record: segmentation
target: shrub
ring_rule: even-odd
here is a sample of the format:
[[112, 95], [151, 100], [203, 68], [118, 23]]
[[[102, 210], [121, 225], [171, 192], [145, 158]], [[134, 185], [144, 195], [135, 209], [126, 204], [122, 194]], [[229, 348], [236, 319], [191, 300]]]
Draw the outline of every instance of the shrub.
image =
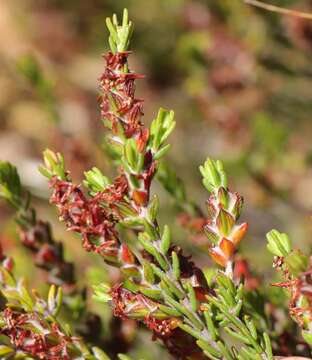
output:
[[[125, 9], [121, 25], [115, 15], [107, 20], [110, 50], [105, 56], [106, 67], [100, 79], [101, 94], [100, 98], [101, 118], [108, 132], [109, 154], [113, 156], [118, 175], [112, 181], [95, 167], [86, 172], [82, 186], [73, 182], [62, 155], [47, 149], [44, 153], [44, 164], [39, 170], [48, 180], [51, 191], [50, 202], [58, 209], [59, 217], [68, 230], [80, 235], [84, 250], [98, 254], [109, 265], [119, 269], [123, 280], [116, 284], [101, 283], [93, 287], [96, 301], [109, 303], [115, 316], [124, 321], [131, 319], [144, 324], [174, 357], [184, 359], [273, 359], [274, 355], [308, 354], [309, 350], [303, 343], [296, 329], [287, 322], [279, 322], [278, 311], [274, 297], [253, 273], [246, 261], [239, 256], [238, 247], [247, 232], [248, 224], [238, 222], [244, 201], [241, 195], [229, 189], [227, 175], [221, 161], [208, 158], [200, 168], [204, 186], [209, 193], [206, 216], [186, 197], [183, 185], [168, 166], [162, 165], [162, 159], [171, 148], [167, 141], [176, 124], [173, 111], [161, 108], [149, 128], [142, 123], [143, 101], [135, 97], [135, 82], [143, 77], [128, 68], [129, 47], [133, 26]], [[17, 224], [22, 244], [31, 251], [36, 265], [46, 271], [51, 285], [47, 301], [40, 297], [37, 292], [30, 293], [23, 280], [16, 280], [13, 274], [13, 261], [1, 253], [0, 286], [3, 299], [0, 316], [0, 354], [3, 359], [108, 359], [107, 355], [94, 344], [96, 335], [92, 335], [76, 336], [58, 317], [62, 301], [67, 312], [72, 313], [82, 322], [90, 318], [84, 293], [77, 283], [74, 265], [64, 258], [62, 244], [54, 240], [50, 225], [39, 218], [31, 204], [29, 194], [23, 189], [16, 168], [7, 162], [2, 162], [0, 168], [1, 196], [15, 208]], [[272, 285], [287, 289], [289, 300], [289, 314], [301, 330], [302, 340], [312, 346], [311, 305], [311, 266], [308, 256], [293, 248], [287, 235], [273, 230], [267, 235], [269, 252], [274, 256], [273, 265], [282, 274], [283, 281]], [[216, 267], [202, 268], [196, 265], [174, 241], [174, 236], [169, 226], [159, 224], [159, 197], [151, 192], [151, 186], [157, 173], [162, 184], [186, 215], [183, 222], [198, 232], [203, 231], [209, 241], [208, 251]], [[282, 346], [282, 337], [290, 332], [292, 341]], [[127, 359], [127, 355], [119, 355], [121, 359]]]

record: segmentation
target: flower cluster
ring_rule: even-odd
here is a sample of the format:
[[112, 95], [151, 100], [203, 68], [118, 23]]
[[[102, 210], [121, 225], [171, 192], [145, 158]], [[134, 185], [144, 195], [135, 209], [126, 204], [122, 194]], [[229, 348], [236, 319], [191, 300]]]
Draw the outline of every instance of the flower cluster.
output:
[[248, 223], [236, 224], [240, 214], [243, 203], [243, 199], [238, 193], [234, 193], [228, 190], [228, 181], [221, 162], [209, 159], [200, 168], [203, 178], [203, 184], [211, 194], [207, 202], [207, 208], [209, 217], [207, 223], [204, 227], [205, 233], [212, 244], [209, 253], [215, 262], [225, 268], [228, 275], [232, 277], [233, 269], [233, 262], [235, 250], [246, 233], [248, 227]]
[[102, 194], [94, 198], [87, 199], [79, 187], [74, 185], [68, 180], [62, 180], [54, 176], [49, 183], [53, 191], [50, 201], [58, 207], [61, 220], [65, 222], [68, 229], [81, 234], [83, 241], [83, 247], [88, 251], [94, 251], [102, 256], [110, 262], [119, 262], [118, 256], [119, 252], [119, 246], [115, 224], [112, 214], [100, 205]]
[[[243, 203], [243, 199], [240, 194], [231, 192], [227, 186], [227, 179], [221, 162], [207, 159], [204, 165], [199, 168], [203, 176], [203, 184], [211, 194], [207, 202], [208, 217], [207, 219], [201, 209], [189, 199], [187, 198], [184, 184], [168, 166], [161, 166], [160, 180], [164, 187], [173, 198], [180, 213], [178, 218], [181, 225], [191, 233], [191, 241], [202, 249], [208, 251], [214, 261], [221, 266], [227, 269], [229, 275], [233, 275], [233, 266], [236, 266], [234, 259], [235, 252], [240, 242], [247, 232], [248, 227], [248, 223], [237, 224]], [[243, 265], [241, 258], [238, 271], [234, 271], [234, 276], [239, 278], [243, 275], [244, 279], [251, 278], [250, 273], [246, 267], [246, 260]], [[243, 266], [245, 270], [241, 272]]]

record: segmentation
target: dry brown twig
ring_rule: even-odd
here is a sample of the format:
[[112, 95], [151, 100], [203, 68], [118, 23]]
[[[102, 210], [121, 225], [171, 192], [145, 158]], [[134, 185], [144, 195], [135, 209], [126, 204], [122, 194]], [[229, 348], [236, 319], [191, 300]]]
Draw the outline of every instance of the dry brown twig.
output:
[[290, 16], [298, 17], [310, 20], [312, 20], [312, 13], [303, 12], [295, 10], [293, 10], [281, 7], [274, 5], [268, 4], [258, 0], [244, 0], [245, 3], [260, 8], [273, 12], [274, 12]]

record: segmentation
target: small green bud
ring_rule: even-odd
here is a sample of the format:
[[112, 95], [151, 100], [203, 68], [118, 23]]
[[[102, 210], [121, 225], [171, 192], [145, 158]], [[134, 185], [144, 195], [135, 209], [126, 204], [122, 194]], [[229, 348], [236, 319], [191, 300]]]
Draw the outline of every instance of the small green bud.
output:
[[52, 151], [48, 149], [46, 149], [43, 154], [45, 166], [40, 166], [39, 169], [40, 172], [49, 179], [50, 179], [54, 176], [58, 177], [62, 180], [66, 180], [66, 176], [64, 158], [62, 154], [60, 153], [55, 153]]
[[100, 284], [95, 286], [93, 286], [94, 293], [93, 298], [98, 301], [100, 302], [104, 302], [105, 303], [112, 300], [112, 298], [109, 292], [110, 292], [111, 288], [109, 284], [103, 283]]
[[203, 183], [206, 188], [209, 192], [213, 192], [218, 191], [219, 188], [222, 187], [227, 190], [227, 177], [223, 167], [223, 163], [219, 160], [216, 161], [208, 158], [205, 162], [204, 165], [200, 166], [200, 171], [203, 177]]
[[173, 130], [176, 124], [174, 120], [174, 112], [166, 110], [167, 109], [160, 108], [158, 112], [157, 117], [152, 121], [150, 131], [150, 138], [149, 147], [153, 150], [154, 154], [154, 158], [157, 159], [161, 158], [169, 149], [169, 144], [161, 148], [165, 141]]
[[90, 170], [85, 172], [84, 173], [86, 180], [83, 181], [84, 185], [88, 188], [94, 193], [96, 193], [105, 190], [105, 189], [109, 184], [110, 183], [107, 177], [103, 175], [101, 171], [98, 168], [94, 167]]
[[133, 31], [134, 26], [132, 22], [128, 18], [128, 10], [124, 8], [123, 15], [122, 24], [120, 25], [117, 18], [116, 14], [113, 15], [112, 19], [108, 18], [106, 20], [106, 24], [108, 29], [110, 33], [109, 40], [110, 48], [113, 53], [119, 52], [123, 52], [128, 50], [130, 41]]
[[180, 266], [179, 259], [177, 253], [173, 251], [172, 254], [172, 263], [173, 273], [176, 279], [178, 280], [180, 277], [181, 272], [180, 270]]
[[170, 247], [171, 237], [170, 229], [168, 225], [165, 225], [164, 228], [163, 233], [161, 239], [161, 249], [164, 254], [166, 254], [168, 251]]
[[21, 202], [22, 187], [21, 185], [20, 178], [17, 171], [16, 167], [9, 163], [10, 162], [0, 161], [0, 197], [2, 197], [12, 204], [14, 206], [18, 206]]
[[159, 205], [159, 199], [157, 195], [155, 194], [152, 199], [149, 206], [148, 207], [148, 214], [152, 222], [153, 221], [156, 219], [158, 213]]
[[48, 307], [49, 311], [53, 316], [57, 316], [57, 315], [59, 312], [62, 302], [62, 288], [60, 287], [57, 289], [55, 285], [51, 285], [48, 295]]

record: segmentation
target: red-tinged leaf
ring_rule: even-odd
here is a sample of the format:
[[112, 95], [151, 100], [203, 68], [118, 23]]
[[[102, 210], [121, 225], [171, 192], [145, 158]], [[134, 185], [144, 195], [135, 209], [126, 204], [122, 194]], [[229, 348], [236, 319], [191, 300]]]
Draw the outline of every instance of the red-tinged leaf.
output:
[[221, 241], [219, 246], [226, 258], [228, 259], [232, 257], [234, 253], [235, 249], [235, 247], [233, 243], [229, 240], [225, 238], [224, 237]]
[[242, 197], [237, 193], [235, 193], [236, 200], [235, 201], [232, 211], [231, 211], [235, 218], [236, 221], [239, 218], [243, 204], [243, 197]]
[[237, 246], [243, 238], [245, 235], [248, 229], [248, 223], [244, 223], [242, 224], [232, 232], [231, 236], [231, 240], [232, 240], [235, 246]]
[[196, 295], [196, 299], [201, 302], [204, 302], [206, 300], [207, 290], [201, 287], [194, 287], [194, 290]]
[[215, 233], [209, 225], [206, 225], [204, 228], [205, 235], [206, 235], [210, 242], [211, 241], [215, 246], [218, 242], [219, 238], [218, 234]]
[[142, 153], [146, 146], [147, 142], [149, 138], [149, 129], [145, 128], [136, 140], [137, 148], [140, 153]]
[[[225, 267], [227, 262], [226, 258], [224, 256], [220, 251], [219, 248], [210, 248], [209, 251], [209, 253], [213, 260], [218, 264], [223, 267]], [[217, 249], [219, 250], [216, 250]]]
[[208, 216], [208, 218], [214, 218], [212, 217], [216, 216], [217, 210], [215, 206], [213, 201], [215, 200], [214, 196], [210, 196], [208, 200], [206, 201], [206, 205]]
[[220, 187], [218, 190], [218, 199], [220, 203], [224, 209], [227, 209], [229, 201], [229, 196], [228, 192], [224, 187]]
[[57, 262], [57, 255], [54, 248], [51, 245], [47, 244], [43, 244], [41, 248], [36, 255], [36, 263], [39, 264], [52, 264], [56, 262]]
[[140, 273], [137, 267], [138, 266], [131, 265], [128, 265], [121, 267], [121, 272], [127, 277], [136, 277], [140, 276]]
[[135, 190], [133, 193], [132, 197], [135, 203], [139, 206], [143, 206], [147, 205], [148, 200], [148, 196], [147, 192], [138, 190]]

